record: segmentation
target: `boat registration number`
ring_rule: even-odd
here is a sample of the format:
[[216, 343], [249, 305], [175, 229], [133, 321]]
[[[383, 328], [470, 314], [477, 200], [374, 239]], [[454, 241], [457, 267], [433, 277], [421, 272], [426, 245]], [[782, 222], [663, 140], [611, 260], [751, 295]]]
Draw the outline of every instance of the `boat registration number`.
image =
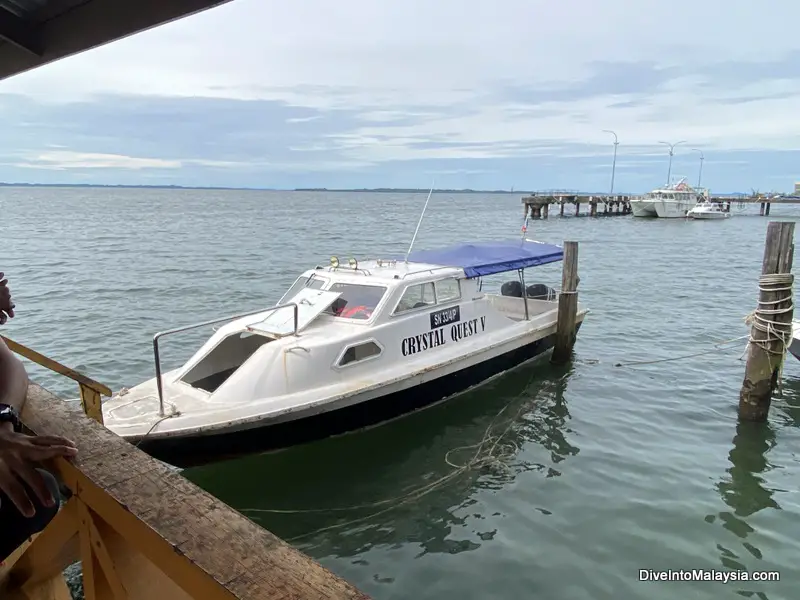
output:
[[461, 321], [460, 306], [453, 307], [440, 310], [430, 313], [430, 329], [435, 329], [447, 325]]

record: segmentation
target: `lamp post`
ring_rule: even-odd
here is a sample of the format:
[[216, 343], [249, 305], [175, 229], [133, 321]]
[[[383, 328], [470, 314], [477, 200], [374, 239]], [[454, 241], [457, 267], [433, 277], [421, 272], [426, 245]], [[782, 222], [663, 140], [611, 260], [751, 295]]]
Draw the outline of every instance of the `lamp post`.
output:
[[698, 182], [697, 187], [700, 188], [701, 184], [703, 168], [704, 155], [702, 151], [702, 150], [696, 148], [692, 148], [692, 150], [698, 152], [700, 155], [700, 164], [698, 178]]
[[671, 143], [663, 141], [659, 141], [660, 144], [666, 144], [669, 148], [669, 163], [667, 181], [667, 187], [670, 183], [671, 171], [672, 159], [674, 152], [674, 147], [687, 141], [683, 140], [675, 143]]
[[609, 133], [614, 136], [614, 149], [612, 165], [611, 183], [610, 190], [610, 195], [613, 195], [614, 190], [615, 174], [615, 167], [617, 151], [617, 147], [619, 143], [617, 135], [614, 131], [610, 130], [603, 130], [603, 132]]

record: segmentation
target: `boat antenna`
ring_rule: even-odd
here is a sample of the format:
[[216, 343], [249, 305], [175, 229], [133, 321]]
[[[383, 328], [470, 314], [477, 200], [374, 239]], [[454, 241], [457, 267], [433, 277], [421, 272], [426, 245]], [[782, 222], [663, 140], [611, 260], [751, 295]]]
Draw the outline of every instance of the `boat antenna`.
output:
[[435, 185], [435, 180], [434, 180], [428, 195], [418, 222], [410, 245], [405, 258], [405, 263], [408, 264], [408, 259], [412, 249], [425, 213]]

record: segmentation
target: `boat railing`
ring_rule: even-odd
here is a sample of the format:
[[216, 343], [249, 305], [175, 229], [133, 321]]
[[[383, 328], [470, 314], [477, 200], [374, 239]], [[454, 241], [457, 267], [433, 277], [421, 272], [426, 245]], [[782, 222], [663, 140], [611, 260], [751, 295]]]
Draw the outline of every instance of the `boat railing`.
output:
[[438, 267], [425, 268], [407, 272], [402, 275], [399, 279], [402, 280], [411, 275], [414, 275], [422, 273], [433, 273], [440, 270], [452, 270], [455, 268], [451, 266], [436, 266]]
[[291, 302], [271, 307], [247, 312], [205, 321], [193, 324], [162, 331], [155, 334], [153, 338], [153, 345], [155, 368], [155, 373], [159, 405], [159, 416], [162, 417], [166, 416], [164, 410], [162, 375], [159, 347], [159, 340], [163, 337], [196, 329], [232, 320], [263, 313], [273, 313], [278, 310], [289, 307], [293, 307], [293, 328], [292, 332], [285, 335], [296, 335], [298, 329], [299, 317], [299, 308], [297, 303]]

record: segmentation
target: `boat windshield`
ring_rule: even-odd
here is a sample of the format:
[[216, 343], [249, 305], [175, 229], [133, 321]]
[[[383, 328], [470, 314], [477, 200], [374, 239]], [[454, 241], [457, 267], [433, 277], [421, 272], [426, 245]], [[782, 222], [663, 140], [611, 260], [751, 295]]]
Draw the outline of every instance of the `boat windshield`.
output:
[[323, 312], [338, 317], [364, 320], [369, 319], [386, 292], [387, 288], [383, 286], [345, 283], [333, 283], [328, 291], [341, 293], [340, 297]]
[[314, 276], [310, 278], [305, 276], [300, 276], [277, 304], [282, 304], [289, 301], [293, 297], [302, 289], [305, 287], [312, 289], [321, 289], [328, 281], [328, 279], [322, 277]]

